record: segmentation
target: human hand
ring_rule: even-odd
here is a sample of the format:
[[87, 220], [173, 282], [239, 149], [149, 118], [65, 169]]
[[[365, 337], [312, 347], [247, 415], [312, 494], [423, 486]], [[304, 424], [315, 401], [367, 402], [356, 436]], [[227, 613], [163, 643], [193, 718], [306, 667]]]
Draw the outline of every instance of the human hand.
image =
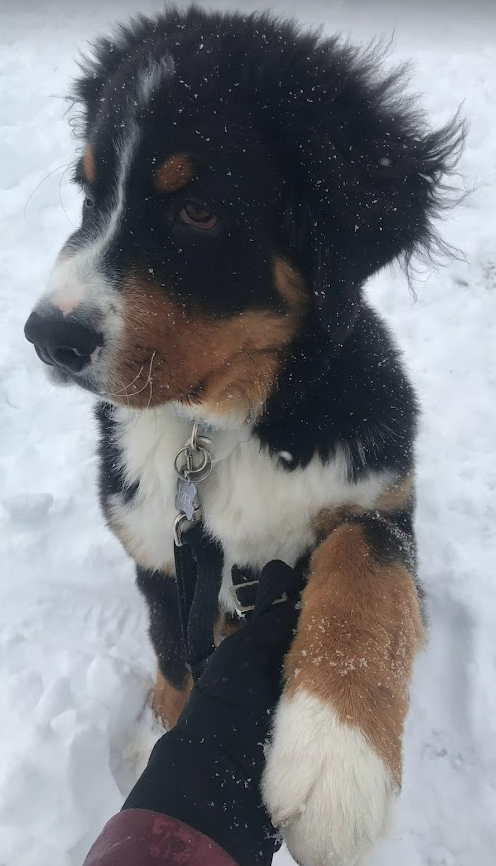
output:
[[[252, 618], [244, 626], [224, 640], [214, 654], [192, 692], [175, 728], [160, 739], [154, 748], [147, 768], [122, 808], [153, 809], [180, 820], [211, 837], [242, 866], [267, 866], [280, 842], [262, 802], [260, 785], [264, 764], [264, 747], [270, 728], [272, 714], [281, 691], [281, 667], [295, 630], [298, 617], [298, 604], [303, 582], [302, 574], [279, 561], [272, 561], [261, 572]], [[286, 592], [286, 601], [277, 601]]]

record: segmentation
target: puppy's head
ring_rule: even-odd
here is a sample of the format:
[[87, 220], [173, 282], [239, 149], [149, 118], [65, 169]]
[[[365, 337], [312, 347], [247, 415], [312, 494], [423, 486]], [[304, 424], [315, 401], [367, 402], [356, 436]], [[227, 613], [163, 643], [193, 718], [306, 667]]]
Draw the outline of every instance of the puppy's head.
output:
[[398, 96], [398, 78], [379, 80], [372, 58], [264, 15], [220, 15], [194, 9], [184, 12], [172, 10], [154, 20], [140, 19], [119, 31], [114, 41], [101, 40], [76, 87], [76, 98], [83, 106], [84, 146], [74, 174], [83, 191], [82, 225], [68, 240], [55, 263], [47, 290], [26, 324], [26, 334], [58, 381], [73, 381], [111, 401], [137, 407], [157, 406], [172, 401], [199, 404], [211, 414], [244, 420], [257, 417], [277, 379], [279, 368], [301, 328], [325, 328], [331, 340], [344, 341], [359, 310], [361, 287], [371, 274], [398, 256], [407, 256], [432, 242], [431, 218], [437, 208], [442, 176], [450, 169], [463, 133], [456, 124], [432, 134]]

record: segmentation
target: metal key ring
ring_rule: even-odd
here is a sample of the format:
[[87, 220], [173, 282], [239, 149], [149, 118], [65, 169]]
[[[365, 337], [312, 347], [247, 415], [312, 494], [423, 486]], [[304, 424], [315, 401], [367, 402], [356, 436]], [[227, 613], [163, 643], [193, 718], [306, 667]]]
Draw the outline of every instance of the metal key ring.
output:
[[212, 458], [207, 450], [197, 445], [194, 452], [202, 454], [202, 462], [200, 466], [189, 470], [179, 465], [180, 459], [183, 454], [187, 456], [190, 452], [190, 445], [180, 450], [176, 456], [174, 463], [176, 473], [180, 479], [188, 481], [192, 483], [197, 483], [206, 479], [210, 474], [212, 470]]

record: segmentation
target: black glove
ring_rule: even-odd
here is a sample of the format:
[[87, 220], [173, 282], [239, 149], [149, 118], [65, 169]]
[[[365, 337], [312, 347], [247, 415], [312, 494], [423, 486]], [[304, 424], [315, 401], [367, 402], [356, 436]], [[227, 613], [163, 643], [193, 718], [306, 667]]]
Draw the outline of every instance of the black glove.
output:
[[[210, 660], [205, 671], [193, 689], [175, 728], [160, 739], [153, 749], [148, 766], [124, 804], [123, 809], [140, 808], [158, 811], [180, 820], [213, 839], [241, 866], [268, 866], [281, 842], [262, 803], [260, 785], [264, 764], [264, 745], [270, 729], [272, 713], [281, 693], [281, 667], [296, 627], [303, 575], [278, 560], [266, 565], [261, 574], [253, 615], [250, 621], [223, 641]], [[285, 602], [272, 604], [284, 592], [288, 595]]]

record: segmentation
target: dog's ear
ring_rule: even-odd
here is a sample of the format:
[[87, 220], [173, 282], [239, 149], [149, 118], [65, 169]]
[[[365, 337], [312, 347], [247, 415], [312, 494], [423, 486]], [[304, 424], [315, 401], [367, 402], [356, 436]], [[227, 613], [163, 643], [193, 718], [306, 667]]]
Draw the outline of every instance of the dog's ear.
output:
[[146, 16], [138, 14], [130, 19], [127, 25], [122, 24], [115, 26], [112, 38], [102, 37], [90, 44], [88, 53], [80, 55], [79, 63], [80, 75], [75, 80], [67, 99], [72, 106], [78, 106], [79, 111], [73, 116], [71, 123], [77, 137], [86, 139], [105, 98], [105, 86], [125, 60], [147, 35], [150, 24]]
[[74, 81], [67, 99], [71, 106], [77, 106], [78, 110], [71, 118], [71, 124], [76, 136], [85, 140], [95, 120], [100, 107], [102, 94], [106, 80], [112, 75], [122, 58], [121, 53], [114, 42], [106, 38], [101, 38], [91, 46], [91, 53], [81, 56], [78, 63], [81, 75]]
[[457, 162], [464, 136], [464, 124], [457, 118], [439, 131], [428, 131], [422, 116], [406, 97], [403, 71], [378, 81], [377, 68], [382, 58], [338, 46], [335, 40], [316, 40], [313, 50], [283, 69], [278, 89], [277, 117], [288, 191], [285, 218], [291, 244], [304, 270], [321, 322], [333, 340], [342, 341], [351, 329], [360, 306], [361, 290], [366, 278], [399, 256], [408, 263], [414, 253], [432, 250], [438, 239], [431, 220], [444, 205], [445, 179]]

